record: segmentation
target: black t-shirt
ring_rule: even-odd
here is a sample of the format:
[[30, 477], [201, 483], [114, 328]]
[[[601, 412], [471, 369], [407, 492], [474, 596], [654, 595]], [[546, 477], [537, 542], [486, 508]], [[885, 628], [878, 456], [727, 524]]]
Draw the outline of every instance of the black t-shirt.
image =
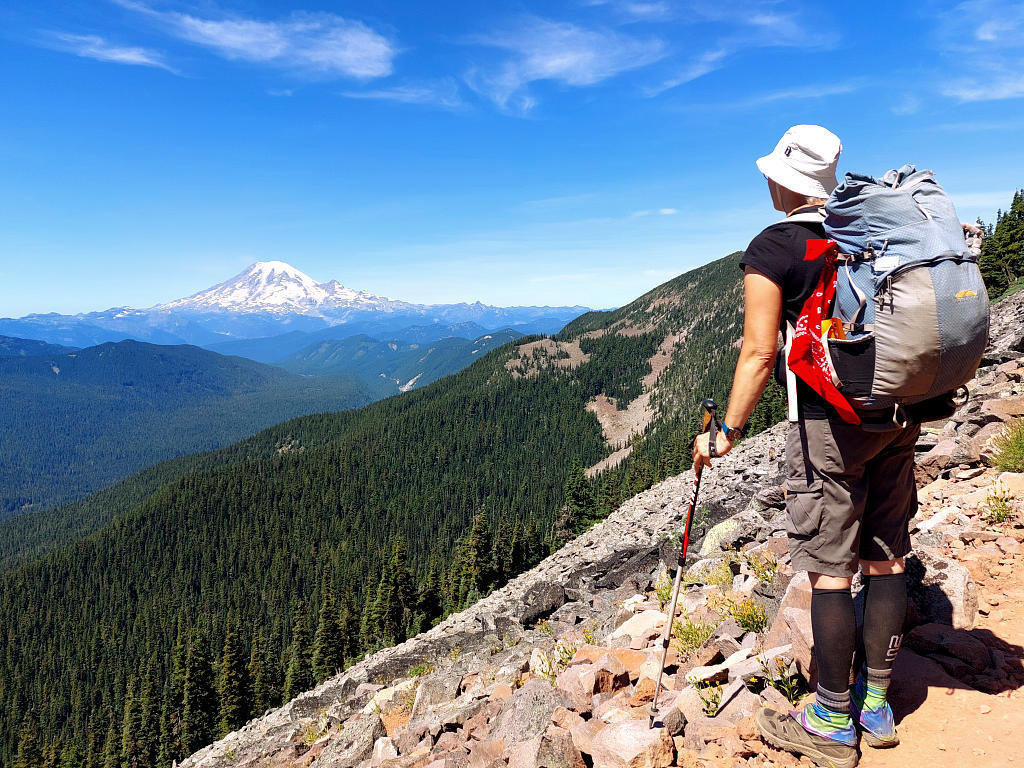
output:
[[[787, 322], [795, 325], [805, 302], [817, 286], [824, 260], [804, 261], [807, 240], [826, 238], [822, 224], [817, 222], [784, 220], [765, 229], [752, 240], [740, 262], [741, 268], [748, 266], [776, 283], [782, 290], [783, 303], [780, 329], [785, 335]], [[835, 414], [823, 398], [798, 378], [797, 383], [797, 395], [800, 417], [808, 419], [823, 419]], [[780, 349], [775, 368], [776, 379], [785, 387], [785, 364], [783, 353]]]

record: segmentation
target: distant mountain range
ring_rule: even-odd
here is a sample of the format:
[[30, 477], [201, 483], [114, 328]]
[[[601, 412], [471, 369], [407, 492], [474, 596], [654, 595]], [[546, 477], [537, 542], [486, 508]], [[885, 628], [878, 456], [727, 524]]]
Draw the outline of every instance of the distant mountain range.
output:
[[461, 338], [446, 338], [427, 344], [411, 342], [379, 341], [364, 335], [355, 336], [342, 340], [328, 340], [309, 346], [280, 361], [278, 365], [292, 372], [315, 375], [336, 374], [343, 373], [356, 375], [368, 382], [378, 378], [383, 385], [395, 387], [395, 393], [421, 387], [463, 368], [491, 349], [521, 338], [522, 334], [507, 329], [472, 340]]
[[[144, 309], [121, 307], [73, 315], [33, 314], [20, 318], [0, 318], [0, 334], [80, 347], [130, 339], [160, 344], [192, 344], [208, 347], [241, 340], [287, 336], [289, 340], [278, 346], [272, 343], [261, 345], [262, 359], [278, 359], [296, 351], [319, 338], [301, 339], [296, 333], [316, 334], [326, 331], [333, 339], [368, 333], [371, 337], [416, 341], [405, 334], [427, 326], [451, 327], [466, 323], [475, 326], [472, 334], [444, 332], [433, 339], [454, 335], [475, 337], [487, 332], [509, 328], [522, 333], [553, 333], [588, 309], [584, 307], [498, 307], [477, 303], [420, 305], [347, 288], [334, 280], [321, 284], [291, 265], [278, 261], [255, 263], [231, 279], [190, 296]], [[268, 348], [278, 357], [268, 358]]]

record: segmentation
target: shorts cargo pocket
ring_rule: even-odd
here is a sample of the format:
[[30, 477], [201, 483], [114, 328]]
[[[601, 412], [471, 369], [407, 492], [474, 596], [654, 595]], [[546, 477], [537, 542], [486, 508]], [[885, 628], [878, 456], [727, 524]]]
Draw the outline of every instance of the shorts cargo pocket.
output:
[[800, 479], [791, 479], [786, 480], [785, 484], [786, 494], [787, 532], [790, 537], [795, 538], [808, 539], [817, 534], [821, 523], [823, 508], [823, 484], [820, 478], [809, 484]]

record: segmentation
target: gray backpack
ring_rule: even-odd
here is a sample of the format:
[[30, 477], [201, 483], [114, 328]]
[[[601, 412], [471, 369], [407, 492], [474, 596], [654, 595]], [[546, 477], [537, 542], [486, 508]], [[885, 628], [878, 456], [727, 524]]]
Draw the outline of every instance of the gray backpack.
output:
[[849, 173], [826, 202], [824, 226], [828, 236], [838, 244], [836, 292], [833, 314], [842, 320], [846, 339], [828, 339], [834, 381], [854, 408], [860, 411], [889, 411], [898, 425], [910, 422], [903, 408], [938, 398], [948, 399], [974, 376], [987, 343], [989, 319], [988, 296], [974, 255], [968, 250], [961, 224], [950, 198], [935, 180], [932, 172], [907, 165], [878, 179]]

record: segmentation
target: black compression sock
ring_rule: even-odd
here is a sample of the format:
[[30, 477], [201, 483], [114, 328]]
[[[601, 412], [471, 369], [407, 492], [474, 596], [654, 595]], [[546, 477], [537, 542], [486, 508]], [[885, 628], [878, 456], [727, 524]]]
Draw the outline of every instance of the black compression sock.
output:
[[901, 643], [907, 605], [906, 576], [902, 573], [871, 576], [869, 589], [865, 599], [863, 633], [866, 666], [872, 671], [886, 671], [891, 669]]
[[817, 663], [819, 687], [835, 692], [843, 692], [849, 690], [849, 679], [856, 640], [856, 621], [852, 595], [848, 589], [812, 589], [811, 618], [815, 657]]

